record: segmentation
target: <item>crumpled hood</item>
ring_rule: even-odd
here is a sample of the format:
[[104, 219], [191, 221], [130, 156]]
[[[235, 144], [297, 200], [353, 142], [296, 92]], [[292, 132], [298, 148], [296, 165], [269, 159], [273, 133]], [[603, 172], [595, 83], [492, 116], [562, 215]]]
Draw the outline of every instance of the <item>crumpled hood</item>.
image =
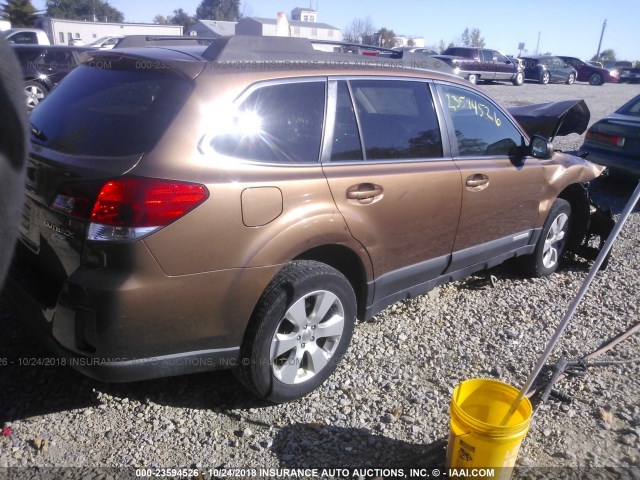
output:
[[567, 135], [573, 133], [582, 134], [587, 128], [590, 118], [590, 112], [584, 100], [567, 100], [556, 102], [512, 107], [507, 109], [523, 128], [529, 136], [538, 135], [552, 140], [556, 136]]

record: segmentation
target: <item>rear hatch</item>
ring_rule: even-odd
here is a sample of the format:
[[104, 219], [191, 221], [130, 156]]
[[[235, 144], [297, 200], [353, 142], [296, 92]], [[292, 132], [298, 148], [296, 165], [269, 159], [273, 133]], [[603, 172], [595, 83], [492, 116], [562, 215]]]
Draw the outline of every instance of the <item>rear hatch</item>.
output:
[[[84, 58], [85, 63], [68, 75], [31, 115], [31, 147], [28, 163], [26, 193], [19, 238], [24, 247], [21, 258], [27, 258], [47, 280], [57, 287], [82, 264], [82, 258], [91, 212], [99, 192], [108, 180], [120, 177], [130, 172], [162, 136], [190, 94], [195, 76], [201, 72], [205, 65], [190, 55], [170, 51], [171, 68], [167, 68], [168, 62], [162, 63], [150, 56], [141, 56], [139, 50], [128, 53], [111, 51], [97, 53]], [[148, 49], [151, 54], [160, 55], [160, 49]]]

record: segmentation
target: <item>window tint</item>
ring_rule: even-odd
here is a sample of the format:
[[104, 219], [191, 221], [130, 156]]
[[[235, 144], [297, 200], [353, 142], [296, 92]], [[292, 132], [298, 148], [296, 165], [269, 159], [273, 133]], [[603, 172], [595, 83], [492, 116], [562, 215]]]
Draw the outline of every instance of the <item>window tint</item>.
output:
[[480, 51], [481, 54], [481, 58], [483, 61], [487, 61], [492, 62], [494, 58], [492, 52], [485, 50]]
[[18, 32], [9, 37], [8, 40], [16, 44], [38, 44], [37, 35], [35, 32]]
[[520, 147], [524, 145], [524, 138], [508, 118], [504, 116], [492, 102], [468, 90], [450, 86], [441, 86], [443, 106], [450, 116], [454, 127], [459, 152], [459, 156], [480, 156], [517, 155]]
[[61, 152], [79, 155], [100, 156], [124, 156], [144, 153], [159, 139], [186, 99], [191, 90], [191, 83], [165, 71], [137, 70], [94, 69], [87, 66], [80, 66], [72, 71], [50, 94], [46, 100], [32, 114], [30, 120], [34, 127], [43, 133], [38, 138], [32, 137], [33, 142]]
[[428, 86], [424, 82], [359, 80], [349, 82], [362, 132], [367, 160], [390, 159], [426, 158], [442, 157], [441, 138], [434, 107]]
[[55, 50], [49, 50], [44, 56], [42, 60], [43, 66], [54, 69], [59, 68], [73, 68], [76, 64], [72, 53], [67, 51]]
[[261, 87], [249, 95], [239, 107], [232, 121], [231, 132], [213, 139], [213, 147], [221, 153], [249, 160], [277, 163], [311, 163], [318, 162], [324, 116], [325, 96], [325, 82], [311, 82], [289, 83]]
[[332, 146], [331, 161], [350, 160], [363, 160], [362, 149], [353, 106], [346, 81], [338, 83], [336, 112], [334, 132], [334, 138]]

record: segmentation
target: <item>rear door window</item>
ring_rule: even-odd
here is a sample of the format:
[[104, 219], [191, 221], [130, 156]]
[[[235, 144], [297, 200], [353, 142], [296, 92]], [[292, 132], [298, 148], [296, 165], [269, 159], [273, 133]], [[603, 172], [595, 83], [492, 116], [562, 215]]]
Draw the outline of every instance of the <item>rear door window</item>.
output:
[[[392, 80], [351, 80], [348, 84], [363, 138], [366, 160], [395, 160], [442, 157], [442, 145], [439, 127], [431, 95], [427, 84], [423, 82]], [[344, 105], [350, 106], [351, 102], [343, 97], [349, 92], [344, 85], [338, 89], [338, 100], [334, 144], [341, 147], [337, 152], [332, 152], [332, 160], [346, 160], [358, 158], [355, 118], [349, 109], [345, 109]], [[348, 143], [346, 147], [339, 144], [346, 139]]]

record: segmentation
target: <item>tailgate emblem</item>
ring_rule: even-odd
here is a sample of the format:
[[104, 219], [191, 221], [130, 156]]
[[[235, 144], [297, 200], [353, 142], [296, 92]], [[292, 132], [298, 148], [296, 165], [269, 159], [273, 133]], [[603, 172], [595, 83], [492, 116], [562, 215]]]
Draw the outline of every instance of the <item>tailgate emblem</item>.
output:
[[71, 237], [73, 234], [73, 232], [69, 230], [63, 228], [59, 226], [53, 224], [48, 221], [44, 220], [44, 225], [48, 228], [54, 231], [67, 237]]

